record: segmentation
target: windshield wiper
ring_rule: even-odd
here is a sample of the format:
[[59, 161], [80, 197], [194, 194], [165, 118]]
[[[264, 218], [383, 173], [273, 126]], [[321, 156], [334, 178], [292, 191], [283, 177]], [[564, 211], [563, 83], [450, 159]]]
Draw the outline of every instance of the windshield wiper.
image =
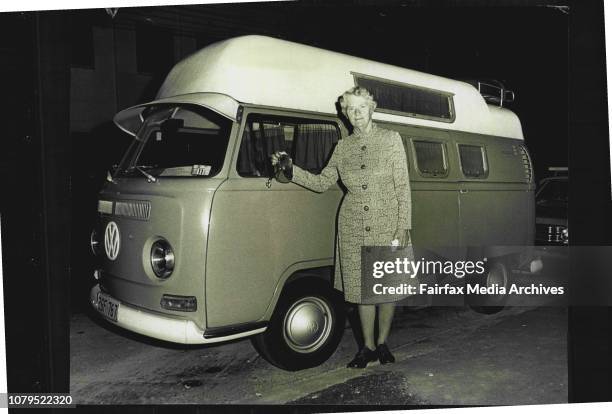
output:
[[146, 166], [142, 165], [144, 166], [136, 166], [132, 167], [134, 168], [144, 175], [147, 179], [148, 182], [156, 182], [157, 180], [157, 178], [143, 170], [142, 168], [154, 168], [150, 166]]

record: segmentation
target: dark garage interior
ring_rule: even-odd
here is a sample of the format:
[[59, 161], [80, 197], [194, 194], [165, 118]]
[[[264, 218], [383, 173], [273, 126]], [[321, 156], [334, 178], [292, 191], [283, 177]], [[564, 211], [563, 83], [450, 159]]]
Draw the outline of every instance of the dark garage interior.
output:
[[[570, 219], [577, 223], [574, 240], [579, 244], [609, 244], [610, 220], [604, 210], [610, 207], [609, 172], [603, 43], [603, 4], [597, 1], [582, 2], [525, 0], [491, 2], [481, 1], [379, 1], [355, 0], [147, 7], [12, 13], [0, 14], [0, 52], [5, 98], [2, 103], [4, 126], [0, 170], [5, 184], [1, 199], [4, 281], [9, 390], [28, 392], [59, 391], [68, 389], [68, 322], [70, 314], [86, 312], [95, 263], [90, 252], [89, 235], [96, 217], [97, 195], [111, 166], [118, 163], [131, 138], [114, 126], [111, 118], [121, 109], [152, 100], [170, 67], [190, 53], [218, 41], [247, 34], [271, 36], [459, 80], [499, 80], [517, 96], [508, 106], [522, 121], [524, 136], [535, 166], [536, 181], [546, 176], [550, 166], [570, 167]], [[586, 376], [593, 357], [580, 354], [586, 345], [576, 342], [570, 349], [576, 359], [572, 373]], [[574, 401], [602, 400], [606, 395], [600, 384], [569, 396]], [[591, 321], [608, 321], [610, 311], [601, 308], [585, 317]], [[598, 329], [578, 322], [582, 339]], [[609, 344], [609, 334], [599, 338]]]

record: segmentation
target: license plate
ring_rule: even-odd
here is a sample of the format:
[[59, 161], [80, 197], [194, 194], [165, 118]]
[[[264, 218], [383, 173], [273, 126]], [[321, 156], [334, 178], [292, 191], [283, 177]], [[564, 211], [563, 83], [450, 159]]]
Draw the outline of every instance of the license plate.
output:
[[108, 318], [116, 322], [117, 322], [117, 315], [120, 303], [112, 298], [106, 294], [99, 292], [98, 295], [98, 300], [97, 305], [98, 311]]

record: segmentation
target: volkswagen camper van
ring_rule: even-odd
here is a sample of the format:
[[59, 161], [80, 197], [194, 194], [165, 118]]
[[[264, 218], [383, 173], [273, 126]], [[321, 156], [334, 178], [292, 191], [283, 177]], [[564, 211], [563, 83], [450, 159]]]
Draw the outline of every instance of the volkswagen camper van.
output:
[[332, 288], [336, 215], [344, 192], [339, 184], [320, 194], [274, 179], [269, 154], [284, 149], [300, 167], [315, 173], [323, 168], [335, 144], [348, 134], [337, 112], [338, 95], [358, 84], [372, 91], [379, 105], [372, 117], [377, 124], [402, 134], [412, 186], [412, 239], [414, 244], [448, 246], [527, 245], [534, 243], [534, 195], [533, 170], [518, 117], [500, 103], [491, 103], [471, 84], [273, 38], [247, 35], [213, 44], [178, 62], [164, 81], [155, 100], [123, 110], [113, 118], [117, 126], [134, 138], [118, 166], [112, 171], [99, 195], [97, 224], [90, 241], [100, 263], [89, 298], [94, 308], [113, 324], [147, 336], [182, 344], [207, 344], [248, 337], [267, 360], [283, 369], [294, 370], [319, 365], [335, 351], [345, 327], [343, 296]]

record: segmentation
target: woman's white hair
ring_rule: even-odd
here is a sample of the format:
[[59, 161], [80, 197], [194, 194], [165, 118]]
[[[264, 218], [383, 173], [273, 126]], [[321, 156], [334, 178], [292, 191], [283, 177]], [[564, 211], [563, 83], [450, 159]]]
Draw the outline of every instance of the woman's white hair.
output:
[[377, 105], [377, 104], [373, 96], [365, 87], [355, 86], [346, 91], [342, 95], [339, 99], [339, 103], [341, 108], [342, 113], [346, 116], [347, 103], [346, 100], [349, 95], [358, 96], [365, 98], [372, 109], [373, 112]]

